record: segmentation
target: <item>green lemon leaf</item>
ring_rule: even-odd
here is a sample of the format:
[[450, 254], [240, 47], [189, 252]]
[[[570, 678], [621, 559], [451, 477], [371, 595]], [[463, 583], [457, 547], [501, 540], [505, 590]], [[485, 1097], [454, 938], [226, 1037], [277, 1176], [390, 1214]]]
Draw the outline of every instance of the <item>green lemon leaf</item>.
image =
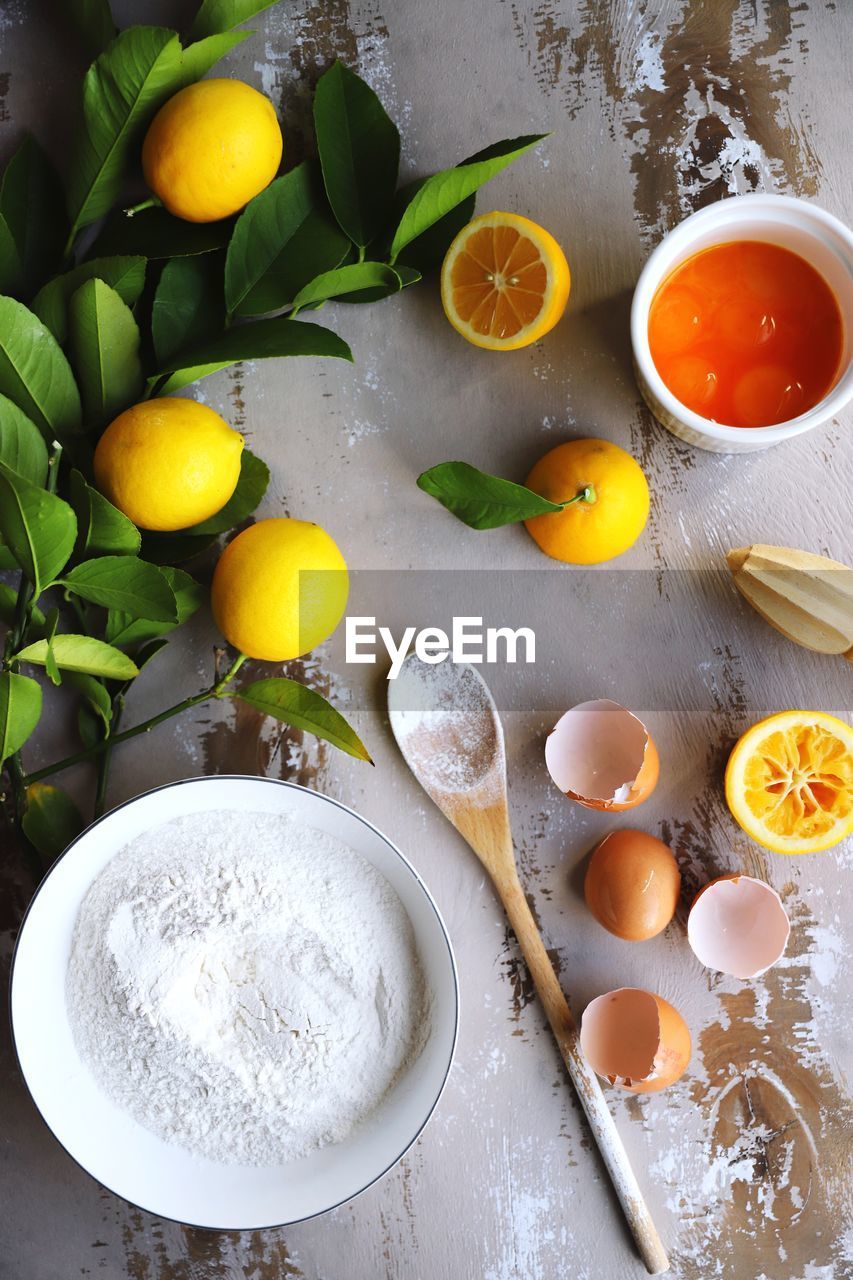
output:
[[156, 359], [162, 365], [183, 347], [202, 343], [220, 332], [224, 325], [224, 309], [222, 289], [222, 265], [220, 257], [206, 256], [174, 258], [165, 265], [155, 292], [152, 309], [151, 330]]
[[555, 504], [521, 485], [483, 472], [465, 462], [451, 461], [439, 464], [422, 473], [417, 480], [418, 487], [435, 498], [465, 524], [474, 529], [488, 529], [523, 521], [537, 515], [560, 512], [564, 504]]
[[26, 788], [26, 809], [22, 821], [23, 833], [41, 856], [49, 862], [54, 861], [80, 833], [84, 827], [84, 821], [76, 805], [66, 792], [54, 786], [42, 783], [34, 783]]
[[46, 620], [44, 637], [47, 647], [45, 661], [45, 667], [48, 678], [56, 686], [61, 685], [61, 675], [55, 657], [53, 646], [53, 641], [59, 621], [59, 609], [55, 607], [49, 610]]
[[161, 568], [129, 555], [112, 555], [82, 562], [57, 581], [76, 595], [97, 605], [129, 613], [132, 617], [167, 622], [177, 622], [177, 606], [174, 592]]
[[306, 161], [275, 181], [249, 203], [238, 219], [228, 249], [225, 272], [226, 304], [229, 312], [250, 315], [276, 311], [289, 304], [301, 288], [317, 275], [336, 267], [344, 258], [349, 248], [349, 241], [329, 215], [313, 169]]
[[190, 38], [199, 39], [216, 33], [228, 31], [271, 7], [278, 0], [203, 0], [190, 29]]
[[400, 135], [374, 91], [359, 76], [338, 61], [318, 81], [314, 101], [314, 118], [318, 149], [327, 196], [338, 223], [355, 244], [364, 247], [379, 233], [389, 214], [397, 181], [400, 150]]
[[213, 34], [190, 45], [182, 50], [181, 61], [180, 88], [201, 78], [232, 49], [253, 34], [251, 30]]
[[5, 570], [15, 570], [19, 567], [14, 557], [8, 549], [2, 542], [0, 538], [0, 569]]
[[391, 246], [391, 259], [392, 263], [405, 246], [412, 242], [474, 193], [477, 189], [542, 140], [547, 134], [525, 136], [494, 144], [456, 167], [431, 176], [420, 185], [405, 209], [395, 231]]
[[91, 53], [97, 55], [105, 49], [117, 34], [110, 9], [109, 0], [68, 0], [70, 15], [83, 36]]
[[150, 641], [136, 652], [135, 659], [140, 670], [145, 666], [159, 653], [168, 646], [168, 640], [158, 638]]
[[31, 309], [51, 331], [61, 346], [68, 338], [68, 304], [73, 293], [88, 280], [98, 278], [113, 289], [127, 306], [134, 306], [141, 293], [145, 282], [146, 258], [137, 255], [93, 258], [45, 284], [33, 300]]
[[64, 213], [61, 185], [53, 167], [36, 141], [28, 135], [8, 163], [0, 187], [0, 292], [29, 297], [61, 258], [67, 225]]
[[309, 732], [356, 758], [373, 763], [363, 743], [341, 714], [317, 692], [293, 680], [284, 677], [260, 680], [242, 688], [231, 696], [237, 697], [265, 715]]
[[[130, 679], [139, 673], [136, 665], [128, 656], [112, 646], [91, 636], [75, 634], [59, 634], [54, 637], [51, 647], [57, 664], [61, 669], [114, 679]], [[16, 660], [30, 664], [44, 666], [47, 658], [48, 644], [47, 640], [40, 640], [28, 646], [15, 655]]]
[[0, 395], [0, 459], [13, 471], [38, 486], [43, 486], [47, 477], [48, 461], [47, 447], [43, 437], [32, 421], [10, 399]]
[[125, 649], [132, 649], [168, 634], [194, 614], [207, 598], [206, 590], [188, 574], [179, 569], [164, 565], [160, 570], [170, 585], [175, 597], [177, 617], [175, 622], [159, 622], [133, 616], [127, 613], [112, 609], [108, 611], [105, 629], [105, 639], [116, 646]]
[[219, 368], [241, 360], [296, 356], [324, 356], [340, 358], [352, 361], [352, 354], [346, 343], [332, 331], [312, 323], [281, 318], [269, 318], [233, 327], [196, 348], [180, 353], [166, 362], [163, 373], [215, 364]]
[[75, 553], [76, 558], [91, 558], [111, 554], [137, 556], [141, 546], [141, 535], [136, 526], [98, 491], [89, 485], [79, 471], [73, 469], [69, 478], [69, 499], [77, 517], [78, 532]]
[[161, 570], [172, 588], [176, 599], [177, 609], [177, 625], [183, 624], [198, 610], [207, 599], [207, 590], [189, 574], [179, 569], [167, 566], [163, 566]]
[[263, 461], [244, 448], [242, 453], [240, 474], [236, 488], [232, 496], [222, 509], [210, 518], [186, 530], [187, 535], [217, 535], [239, 525], [251, 515], [260, 503], [268, 486], [270, 475], [269, 469]]
[[397, 261], [393, 269], [399, 277], [403, 288], [407, 288], [414, 284], [419, 282], [423, 277], [421, 271]]
[[182, 50], [177, 35], [168, 29], [151, 26], [134, 26], [123, 30], [90, 67], [84, 79], [82, 128], [72, 160], [68, 190], [69, 213], [72, 219], [72, 234], [106, 214], [118, 198], [123, 177], [142, 132], [158, 108], [180, 86]]
[[222, 361], [176, 369], [165, 378], [163, 374], [154, 375], [148, 379], [146, 385], [149, 395], [152, 388], [157, 386], [157, 396], [170, 395], [210, 375], [230, 367], [235, 362], [230, 360]]
[[129, 217], [121, 210], [117, 210], [108, 217], [93, 246], [93, 251], [101, 255], [138, 255], [150, 260], [157, 260], [209, 253], [226, 247], [234, 225], [233, 219], [207, 223], [190, 223], [176, 217], [160, 207], [150, 207]]
[[[404, 265], [412, 266], [422, 273], [440, 268], [444, 258], [454, 238], [472, 219], [475, 213], [476, 197], [475, 192], [457, 205], [420, 235], [409, 242], [395, 261], [395, 269], [400, 270]], [[403, 211], [427, 179], [407, 185], [397, 193], [401, 217]]]
[[[107, 736], [107, 732], [101, 720], [86, 702], [79, 702], [77, 710], [77, 730], [83, 746], [88, 749], [96, 746]], [[71, 675], [76, 673], [66, 673], [66, 685]]]
[[422, 278], [420, 273], [412, 268], [398, 263], [392, 268], [386, 266], [387, 270], [393, 273], [394, 280], [387, 276], [388, 283], [354, 291], [355, 292], [339, 295], [336, 300], [348, 305], [358, 305], [367, 304], [382, 300], [417, 282]]
[[0, 672], [0, 764], [20, 749], [36, 727], [41, 716], [42, 694], [39, 684], [31, 678], [7, 670]]
[[98, 278], [87, 280], [72, 296], [69, 305], [70, 349], [82, 396], [84, 415], [88, 425], [99, 427], [111, 421], [119, 411], [137, 399], [141, 393], [143, 381], [139, 353], [140, 333], [132, 313], [116, 292]]
[[96, 678], [90, 675], [77, 672], [69, 672], [66, 678], [66, 684], [77, 691], [94, 714], [100, 720], [103, 730], [109, 729], [113, 710], [110, 695], [105, 686]]
[[61, 499], [13, 472], [0, 461], [0, 536], [32, 584], [36, 599], [63, 568], [72, 553], [76, 536], [76, 520], [72, 508]]
[[[5, 583], [0, 583], [0, 620], [9, 626], [14, 625], [18, 592], [17, 588]], [[45, 627], [46, 619], [44, 613], [37, 606], [33, 606], [31, 613], [31, 619], [29, 633], [34, 636]]]
[[402, 286], [401, 278], [394, 269], [384, 264], [375, 262], [363, 262], [337, 268], [319, 275], [301, 290], [293, 300], [294, 307], [302, 307], [329, 299], [368, 290], [379, 290], [381, 297], [399, 291]]
[[51, 641], [48, 639], [46, 656], [44, 664], [47, 676], [54, 686], [60, 686], [62, 682], [60, 671], [56, 662], [54, 650]]
[[0, 392], [14, 402], [39, 428], [49, 440], [78, 429], [81, 421], [80, 398], [69, 363], [54, 337], [37, 316], [20, 303], [8, 297], [0, 297]]
[[182, 564], [200, 555], [214, 545], [217, 535], [209, 534], [186, 536], [186, 533], [164, 534], [144, 533], [142, 551], [146, 559], [155, 564], [164, 568], [170, 565]]

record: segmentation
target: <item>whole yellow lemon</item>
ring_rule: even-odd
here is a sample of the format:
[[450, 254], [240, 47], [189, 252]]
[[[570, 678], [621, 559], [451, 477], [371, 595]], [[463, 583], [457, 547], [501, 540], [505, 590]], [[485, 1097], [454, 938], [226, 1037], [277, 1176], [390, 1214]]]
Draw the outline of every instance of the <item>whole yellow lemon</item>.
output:
[[592, 564], [609, 560], [623, 553], [636, 541], [646, 524], [650, 503], [648, 484], [641, 468], [634, 458], [620, 447], [606, 440], [585, 438], [569, 441], [551, 450], [536, 463], [527, 479], [527, 487], [555, 503], [578, 499], [559, 512], [533, 517], [525, 522], [527, 530], [545, 553], [560, 561], [576, 564]]
[[261, 521], [242, 532], [226, 547], [217, 564], [211, 586], [211, 603], [214, 617], [223, 635], [236, 649], [250, 657], [271, 661], [285, 661], [301, 656], [323, 642], [336, 628], [345, 610], [349, 585], [346, 563], [334, 540], [319, 525], [288, 518], [274, 518]]
[[142, 163], [146, 182], [169, 212], [190, 222], [208, 222], [222, 219], [238, 211], [269, 185], [278, 170], [283, 150], [281, 130], [272, 104], [266, 96], [239, 80], [213, 78], [187, 86], [167, 101], [151, 122], [143, 144]]
[[94, 457], [95, 482], [104, 495], [140, 528], [153, 531], [172, 531], [186, 528], [211, 517], [223, 507], [234, 493], [240, 473], [243, 438], [209, 407], [182, 397], [163, 397], [142, 402], [124, 411], [108, 426], [98, 442]]

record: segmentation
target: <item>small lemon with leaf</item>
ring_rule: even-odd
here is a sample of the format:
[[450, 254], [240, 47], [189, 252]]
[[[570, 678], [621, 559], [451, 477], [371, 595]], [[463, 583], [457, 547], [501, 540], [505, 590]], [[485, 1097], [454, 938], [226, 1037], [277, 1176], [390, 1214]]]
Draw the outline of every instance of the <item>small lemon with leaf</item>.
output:
[[646, 477], [636, 460], [622, 448], [607, 440], [588, 438], [568, 441], [547, 452], [532, 468], [525, 486], [481, 471], [462, 461], [443, 462], [421, 474], [416, 483], [471, 528], [484, 530], [522, 521], [541, 550], [556, 560], [577, 565], [595, 564], [620, 556], [639, 538], [648, 518], [650, 499]]

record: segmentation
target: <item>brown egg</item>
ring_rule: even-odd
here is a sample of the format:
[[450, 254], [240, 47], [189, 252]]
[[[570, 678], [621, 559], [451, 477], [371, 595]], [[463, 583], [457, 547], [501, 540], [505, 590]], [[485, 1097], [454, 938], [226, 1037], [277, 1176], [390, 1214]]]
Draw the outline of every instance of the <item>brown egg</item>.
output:
[[624, 829], [612, 833], [603, 839], [594, 851], [585, 876], [584, 891], [588, 908], [603, 927], [620, 938], [631, 941], [648, 939], [660, 933], [673, 917], [679, 897], [681, 881], [677, 864], [670, 849], [657, 838], [636, 829]]
[[595, 998], [583, 1012], [580, 1034], [581, 1049], [595, 1071], [610, 1082], [633, 1093], [646, 1093], [658, 1091], [675, 1082], [686, 1070], [691, 1054], [691, 1039], [688, 1027], [677, 1010], [660, 996], [640, 989], [623, 988]]

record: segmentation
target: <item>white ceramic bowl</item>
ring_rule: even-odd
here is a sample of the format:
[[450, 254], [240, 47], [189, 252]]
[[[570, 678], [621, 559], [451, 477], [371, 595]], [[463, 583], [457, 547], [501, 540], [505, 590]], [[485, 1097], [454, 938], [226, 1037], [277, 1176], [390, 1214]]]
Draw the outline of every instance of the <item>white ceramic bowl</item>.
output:
[[[250, 1229], [289, 1224], [322, 1213], [354, 1197], [387, 1172], [414, 1142], [436, 1106], [450, 1070], [458, 1026], [458, 983], [454, 959], [445, 927], [427, 887], [398, 849], [369, 822], [333, 799], [293, 784], [242, 776], [218, 776], [184, 780], [148, 792], [115, 809], [86, 830], [53, 866], [32, 901], [19, 936], [12, 971], [11, 1010], [14, 1042], [22, 1072], [39, 1112], [56, 1138], [83, 1169], [116, 1194], [158, 1216], [213, 1229]], [[180, 815], [219, 809], [293, 814], [308, 825], [335, 836], [377, 868], [396, 890], [411, 920], [419, 954], [433, 998], [430, 1036], [421, 1054], [374, 1114], [342, 1143], [325, 1148], [305, 1158], [272, 1168], [227, 1166], [196, 1157], [159, 1139], [111, 1102], [77, 1054], [66, 1009], [65, 984], [73, 928], [81, 901], [96, 875], [119, 850], [139, 834]]]
[[[693, 214], [667, 235], [652, 253], [641, 274], [634, 292], [631, 315], [631, 335], [635, 372], [640, 391], [655, 417], [675, 435], [695, 446], [721, 453], [748, 452], [766, 448], [811, 430], [832, 418], [853, 398], [853, 363], [850, 346], [853, 339], [853, 232], [832, 215], [802, 199], [765, 194], [753, 194], [723, 199]], [[844, 323], [844, 343], [839, 375], [829, 393], [807, 413], [782, 424], [759, 428], [738, 428], [714, 423], [685, 407], [664, 384], [651, 357], [648, 334], [648, 318], [652, 299], [665, 277], [686, 258], [711, 245], [744, 239], [762, 240], [790, 249], [811, 263], [830, 285], [839, 303]]]

